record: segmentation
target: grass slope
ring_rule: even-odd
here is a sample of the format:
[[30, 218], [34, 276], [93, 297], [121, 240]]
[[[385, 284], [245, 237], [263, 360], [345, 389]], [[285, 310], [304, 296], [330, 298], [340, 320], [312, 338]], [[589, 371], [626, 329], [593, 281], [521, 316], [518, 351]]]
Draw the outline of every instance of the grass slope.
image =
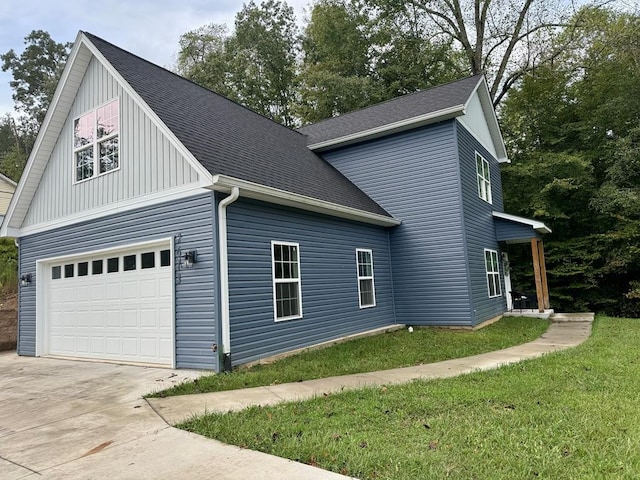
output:
[[248, 369], [240, 369], [228, 374], [206, 376], [151, 395], [160, 397], [228, 390], [299, 381], [334, 376], [388, 369], [463, 357], [500, 349], [530, 341], [540, 336], [548, 327], [548, 321], [521, 317], [506, 317], [498, 322], [476, 331], [435, 328], [415, 329], [413, 333], [403, 330], [354, 340], [319, 350], [311, 351], [283, 359], [268, 365], [258, 365]]
[[599, 317], [596, 321], [592, 338], [580, 347], [495, 370], [444, 380], [348, 392], [303, 402], [263, 408], [253, 408], [235, 414], [211, 415], [183, 424], [182, 428], [247, 448], [255, 449], [363, 479], [453, 478], [460, 479], [507, 479], [564, 478], [570, 479], [637, 478], [640, 473], [640, 359], [637, 352], [640, 341], [640, 321]]

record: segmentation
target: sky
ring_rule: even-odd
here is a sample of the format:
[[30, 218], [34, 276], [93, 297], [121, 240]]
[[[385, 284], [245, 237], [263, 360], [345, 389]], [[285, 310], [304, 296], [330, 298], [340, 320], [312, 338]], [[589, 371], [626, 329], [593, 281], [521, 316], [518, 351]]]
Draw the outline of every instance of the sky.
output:
[[[243, 0], [106, 0], [98, 1], [76, 0], [0, 0], [0, 54], [13, 49], [19, 57], [24, 48], [24, 38], [33, 30], [46, 30], [56, 42], [73, 42], [79, 30], [90, 32], [126, 50], [161, 66], [170, 67], [175, 63], [179, 38], [184, 33], [209, 23], [226, 23], [232, 28], [235, 13], [243, 7]], [[0, 70], [0, 115], [15, 111], [9, 83], [12, 79], [11, 74]], [[299, 23], [303, 17], [305, 8], [311, 0], [286, 0], [294, 9]]]

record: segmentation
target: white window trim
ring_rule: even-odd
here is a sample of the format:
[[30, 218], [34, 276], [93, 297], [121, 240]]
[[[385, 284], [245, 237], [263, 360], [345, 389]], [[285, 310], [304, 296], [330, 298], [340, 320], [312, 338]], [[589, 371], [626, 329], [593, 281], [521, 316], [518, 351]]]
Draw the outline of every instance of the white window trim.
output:
[[[72, 155], [72, 185], [80, 184], [117, 171], [121, 170], [121, 139], [120, 135], [121, 131], [121, 104], [120, 97], [115, 97], [86, 111], [72, 119], [71, 137]], [[79, 148], [75, 148], [75, 130], [74, 126], [76, 121], [89, 113], [94, 113], [100, 108], [114, 101], [118, 101], [118, 119], [119, 123], [117, 132], [101, 137], [99, 142], [95, 131], [94, 132], [94, 139], [91, 148], [93, 148], [94, 154], [93, 162], [94, 166], [94, 175], [90, 177], [81, 180], [77, 180], [77, 176], [76, 153], [89, 148], [86, 145]], [[118, 167], [99, 174], [99, 153], [98, 144], [116, 137], [118, 137]], [[95, 130], [95, 122], [97, 121], [94, 117], [94, 130]]]
[[[487, 249], [485, 247], [483, 254], [483, 259], [485, 266], [485, 274], [487, 285], [488, 298], [497, 298], [502, 296], [502, 287], [500, 279], [500, 275], [499, 256], [497, 250]], [[489, 266], [486, 261], [486, 253], [489, 252], [493, 257], [494, 253], [496, 257], [496, 264], [498, 267], [498, 271], [489, 271]], [[497, 275], [497, 295], [491, 295], [491, 290], [489, 280], [489, 275]]]
[[[490, 166], [488, 161], [480, 154], [476, 150], [475, 155], [475, 159], [477, 178], [480, 182], [478, 182], [478, 193], [480, 198], [490, 204], [492, 204], [492, 194], [491, 181]], [[486, 167], [486, 171], [488, 176], [489, 177], [485, 178], [482, 172], [478, 170], [478, 159], [480, 159], [483, 167]]]
[[[303, 312], [302, 308], [303, 304], [302, 300], [301, 279], [300, 248], [299, 243], [282, 241], [271, 240], [271, 245], [272, 282], [273, 310], [274, 321], [279, 322], [303, 318]], [[277, 279], [275, 275], [276, 270], [275, 265], [274, 245], [295, 246], [297, 254], [298, 274], [298, 279]], [[292, 283], [293, 281], [297, 281], [298, 291], [298, 300], [299, 314], [294, 316], [280, 317], [277, 316], [277, 309], [276, 286], [277, 283]]]
[[[374, 267], [373, 254], [371, 249], [362, 249], [358, 248], [355, 255], [356, 267], [358, 290], [358, 300], [360, 309], [368, 308], [372, 308], [376, 306], [376, 296], [374, 274]], [[372, 284], [373, 304], [365, 305], [362, 304], [362, 300], [360, 284], [360, 280], [371, 280]], [[358, 252], [364, 252], [369, 254], [371, 262], [371, 276], [360, 276], [358, 257]]]

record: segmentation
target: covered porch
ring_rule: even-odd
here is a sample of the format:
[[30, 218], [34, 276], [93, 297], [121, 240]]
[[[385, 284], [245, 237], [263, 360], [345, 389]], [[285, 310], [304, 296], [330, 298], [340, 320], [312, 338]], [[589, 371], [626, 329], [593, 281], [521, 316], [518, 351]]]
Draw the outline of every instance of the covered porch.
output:
[[[499, 212], [493, 212], [494, 226], [497, 240], [502, 243], [509, 244], [530, 244], [532, 257], [535, 281], [537, 305], [537, 309], [526, 309], [537, 316], [546, 315], [553, 313], [550, 306], [543, 240], [541, 235], [552, 232], [544, 223], [538, 221]], [[510, 277], [508, 255], [503, 252], [503, 263], [505, 286], [505, 290], [508, 296], [507, 302], [510, 312], [514, 307], [514, 297]]]

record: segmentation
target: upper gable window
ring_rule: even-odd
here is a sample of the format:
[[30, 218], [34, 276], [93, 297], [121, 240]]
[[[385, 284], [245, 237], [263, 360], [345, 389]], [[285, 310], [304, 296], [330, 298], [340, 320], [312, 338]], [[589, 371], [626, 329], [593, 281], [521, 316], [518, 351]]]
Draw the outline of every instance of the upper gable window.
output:
[[74, 120], [74, 154], [75, 182], [86, 180], [119, 168], [119, 104], [117, 99], [86, 113]]
[[492, 202], [491, 182], [490, 175], [489, 164], [487, 160], [483, 158], [480, 154], [476, 152], [476, 159], [477, 177], [478, 189], [479, 197], [487, 202], [491, 204]]

